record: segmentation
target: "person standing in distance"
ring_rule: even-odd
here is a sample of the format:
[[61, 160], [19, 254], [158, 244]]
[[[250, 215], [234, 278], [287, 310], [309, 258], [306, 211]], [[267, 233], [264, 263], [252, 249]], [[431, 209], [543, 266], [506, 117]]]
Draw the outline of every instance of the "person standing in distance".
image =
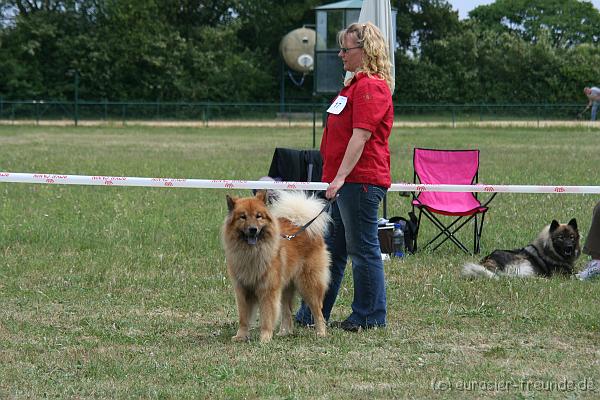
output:
[[600, 104], [600, 88], [594, 86], [594, 87], [584, 87], [584, 93], [588, 99], [588, 103], [586, 108], [584, 112], [591, 106], [591, 121], [596, 121], [597, 111]]
[[[330, 324], [352, 332], [386, 325], [386, 299], [385, 278], [378, 237], [378, 208], [391, 183], [389, 137], [392, 129], [394, 114], [391, 91], [393, 83], [390, 73], [391, 65], [386, 43], [379, 29], [371, 23], [354, 23], [339, 33], [338, 39], [340, 46], [339, 56], [343, 62], [344, 69], [352, 73], [344, 82], [344, 86], [329, 108], [327, 121], [320, 147], [323, 163], [322, 181], [330, 184], [325, 192], [328, 199], [336, 198], [331, 209], [332, 223], [325, 239], [332, 258], [330, 266], [331, 281], [323, 303], [323, 315], [328, 321], [343, 278], [348, 256], [352, 259], [354, 291], [351, 314], [344, 321]], [[302, 304], [296, 315], [297, 322], [303, 325], [312, 325], [312, 316], [307, 306]]]

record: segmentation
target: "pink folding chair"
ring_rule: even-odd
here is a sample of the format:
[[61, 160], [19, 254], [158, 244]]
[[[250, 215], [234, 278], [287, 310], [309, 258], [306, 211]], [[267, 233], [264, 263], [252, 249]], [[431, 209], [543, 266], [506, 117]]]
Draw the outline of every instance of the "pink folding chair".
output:
[[[412, 207], [419, 210], [417, 222], [417, 231], [415, 236], [417, 239], [423, 214], [441, 231], [422, 248], [424, 249], [431, 245], [435, 245], [434, 251], [445, 242], [449, 240], [466, 253], [470, 253], [466, 246], [454, 235], [463, 227], [473, 220], [473, 253], [477, 254], [480, 250], [480, 241], [482, 233], [485, 214], [488, 210], [487, 206], [496, 195], [494, 192], [484, 205], [478, 199], [476, 194], [469, 192], [420, 192], [413, 196]], [[477, 183], [479, 164], [479, 150], [446, 150], [415, 148], [413, 157], [414, 175], [414, 182], [428, 184], [457, 184], [468, 185]], [[445, 223], [435, 214], [453, 217], [450, 222]], [[415, 238], [415, 252], [418, 246]], [[477, 221], [480, 214], [481, 220]], [[449, 219], [443, 218], [444, 222]]]

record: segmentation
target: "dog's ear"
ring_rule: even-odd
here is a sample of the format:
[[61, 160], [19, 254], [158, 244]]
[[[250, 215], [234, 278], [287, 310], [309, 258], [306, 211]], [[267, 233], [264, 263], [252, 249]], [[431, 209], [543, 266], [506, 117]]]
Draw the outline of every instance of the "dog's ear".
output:
[[549, 231], [552, 232], [558, 228], [560, 224], [559, 223], [557, 220], [552, 220]]
[[237, 198], [236, 197], [232, 197], [228, 195], [226, 195], [227, 204], [228, 208], [228, 211], [231, 213], [234, 208]]
[[256, 198], [257, 198], [266, 204], [267, 202], [267, 190], [261, 189], [262, 190], [257, 190], [256, 194]]
[[577, 222], [575, 218], [572, 218], [568, 223], [568, 225], [572, 227], [574, 230], [578, 231]]

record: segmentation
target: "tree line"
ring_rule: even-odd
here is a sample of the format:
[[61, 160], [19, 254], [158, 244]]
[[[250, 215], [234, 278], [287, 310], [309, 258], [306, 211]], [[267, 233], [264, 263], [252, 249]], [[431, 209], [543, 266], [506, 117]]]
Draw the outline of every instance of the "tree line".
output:
[[[118, 101], [193, 101], [270, 102], [279, 100], [282, 62], [278, 52], [279, 41], [290, 30], [315, 22], [314, 7], [331, 1], [307, 0], [0, 0], [0, 97], [4, 99], [72, 99], [77, 78], [80, 99]], [[392, 6], [397, 9], [396, 103], [565, 103], [585, 101], [581, 92], [584, 86], [600, 85], [600, 13], [589, 1], [567, 0], [502, 0], [474, 9], [464, 21], [446, 0], [392, 0]], [[286, 84], [286, 97], [297, 100], [314, 100], [310, 74], [302, 87]]]

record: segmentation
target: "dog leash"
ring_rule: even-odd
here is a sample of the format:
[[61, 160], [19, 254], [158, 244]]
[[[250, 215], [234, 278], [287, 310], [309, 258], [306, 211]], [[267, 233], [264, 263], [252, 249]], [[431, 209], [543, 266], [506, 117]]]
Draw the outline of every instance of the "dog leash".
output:
[[281, 234], [282, 238], [286, 239], [287, 240], [291, 240], [304, 231], [324, 212], [328, 210], [333, 202], [334, 202], [337, 196], [335, 196], [335, 197], [329, 200], [328, 201], [318, 214], [304, 225], [297, 231], [293, 234], [291, 235]]

